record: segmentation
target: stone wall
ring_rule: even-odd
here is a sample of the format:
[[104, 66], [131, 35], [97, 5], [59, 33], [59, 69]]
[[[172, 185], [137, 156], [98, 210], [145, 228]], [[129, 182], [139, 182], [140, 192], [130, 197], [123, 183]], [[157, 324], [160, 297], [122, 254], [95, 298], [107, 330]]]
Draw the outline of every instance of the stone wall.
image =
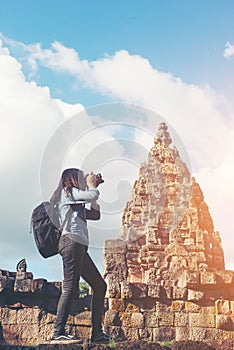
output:
[[[29, 345], [49, 342], [53, 334], [55, 318], [58, 300], [62, 287], [61, 282], [48, 282], [44, 279], [33, 279], [32, 273], [28, 272], [11, 272], [0, 269], [0, 341], [6, 344], [10, 344]], [[85, 339], [89, 338], [91, 326], [91, 319], [90, 304], [91, 296], [86, 296], [85, 298], [77, 299], [73, 302], [72, 310], [67, 323], [67, 330], [74, 335], [79, 335]]]
[[171, 138], [165, 123], [161, 123], [147, 160], [142, 165], [139, 172], [139, 176], [134, 185], [131, 196], [124, 211], [120, 233], [117, 239], [106, 241], [104, 250], [105, 276], [108, 286], [109, 309], [107, 312], [105, 321], [111, 332], [123, 333], [127, 339], [172, 340], [201, 340], [221, 342], [226, 337], [231, 343], [234, 336], [234, 284], [233, 271], [225, 270], [224, 256], [219, 232], [215, 232], [212, 218], [200, 187], [194, 178], [191, 178], [189, 170], [181, 158], [177, 149], [171, 146]]

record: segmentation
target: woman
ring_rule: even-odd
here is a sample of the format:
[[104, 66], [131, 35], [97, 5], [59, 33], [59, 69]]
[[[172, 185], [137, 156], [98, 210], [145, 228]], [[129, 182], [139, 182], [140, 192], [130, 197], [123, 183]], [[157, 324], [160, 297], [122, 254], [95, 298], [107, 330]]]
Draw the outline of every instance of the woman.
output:
[[[63, 226], [62, 234], [59, 243], [59, 252], [62, 257], [63, 263], [63, 271], [64, 275], [63, 290], [58, 303], [54, 335], [50, 343], [62, 343], [81, 342], [81, 340], [65, 333], [65, 326], [73, 299], [77, 292], [77, 287], [79, 284], [80, 276], [93, 288], [92, 307], [92, 329], [91, 342], [102, 343], [110, 341], [110, 337], [102, 332], [102, 319], [104, 311], [104, 299], [106, 291], [106, 284], [87, 251], [89, 242], [87, 224], [86, 219], [98, 220], [100, 217], [100, 208], [96, 201], [100, 195], [97, 187], [103, 180], [91, 172], [86, 178], [81, 170], [72, 168], [64, 170], [59, 184], [51, 199], [54, 203], [58, 203], [62, 228]], [[91, 203], [91, 209], [85, 209], [85, 203]]]

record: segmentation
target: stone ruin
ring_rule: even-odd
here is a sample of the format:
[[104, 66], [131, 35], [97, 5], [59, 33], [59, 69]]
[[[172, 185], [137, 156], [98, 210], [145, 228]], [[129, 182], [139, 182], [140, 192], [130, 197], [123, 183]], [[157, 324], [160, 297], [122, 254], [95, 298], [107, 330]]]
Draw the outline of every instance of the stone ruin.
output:
[[[17, 265], [17, 272], [12, 272], [5, 270], [0, 270], [0, 344], [4, 342], [4, 347], [8, 344], [15, 345], [35, 345], [49, 342], [53, 335], [55, 318], [58, 301], [62, 288], [62, 282], [49, 282], [43, 278], [34, 279], [32, 273], [26, 271], [27, 267], [25, 259], [22, 259]], [[75, 299], [67, 323], [67, 330], [74, 335], [78, 334], [85, 339], [89, 338], [91, 327], [91, 314], [90, 310], [91, 294], [81, 298]]]
[[147, 339], [151, 341], [190, 340], [208, 341], [222, 344], [223, 339], [229, 339], [231, 345], [234, 337], [234, 286], [233, 271], [225, 270], [224, 255], [219, 232], [215, 231], [212, 219], [201, 189], [195, 179], [190, 177], [190, 173], [186, 165], [182, 160], [177, 149], [171, 146], [172, 141], [166, 123], [161, 123], [146, 162], [141, 165], [138, 178], [134, 185], [131, 196], [124, 210], [120, 234], [117, 239], [107, 240], [104, 248], [105, 276], [108, 286], [107, 294], [109, 307], [105, 319], [106, 325], [112, 333], [123, 334], [128, 339]]
[[[201, 189], [182, 160], [177, 149], [171, 146], [172, 141], [165, 123], [161, 123], [146, 162], [142, 164], [130, 198], [123, 213], [121, 229], [118, 239], [106, 240], [104, 250], [104, 274], [108, 287], [106, 299], [105, 329], [114, 335], [120, 335], [127, 340], [136, 341], [147, 340], [151, 342], [164, 341], [206, 341], [217, 346], [221, 349], [224, 341], [228, 342], [228, 349], [234, 349], [234, 284], [233, 271], [225, 270], [224, 257], [219, 233], [215, 231], [212, 219]], [[26, 271], [26, 262], [24, 258], [17, 264], [17, 272], [0, 270], [0, 340], [8, 344], [26, 345], [44, 343], [50, 340], [53, 333], [57, 305], [62, 287], [62, 282], [49, 282], [42, 278], [33, 280], [33, 274]], [[67, 325], [67, 330], [74, 335], [79, 335], [85, 339], [89, 338], [91, 328], [90, 295], [74, 301]]]

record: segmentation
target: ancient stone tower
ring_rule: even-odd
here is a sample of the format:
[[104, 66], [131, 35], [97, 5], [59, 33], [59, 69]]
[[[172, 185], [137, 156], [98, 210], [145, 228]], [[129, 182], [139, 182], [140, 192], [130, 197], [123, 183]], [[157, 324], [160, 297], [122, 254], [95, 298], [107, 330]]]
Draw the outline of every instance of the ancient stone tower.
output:
[[219, 233], [215, 232], [213, 222], [202, 192], [194, 178], [190, 178], [190, 173], [186, 165], [182, 160], [177, 149], [171, 146], [172, 141], [165, 123], [161, 123], [146, 162], [142, 164], [130, 198], [123, 213], [121, 230], [118, 239], [106, 241], [104, 250], [105, 276], [108, 286], [109, 309], [106, 315], [106, 325], [114, 332], [122, 332], [127, 339], [172, 340], [183, 340], [187, 339], [196, 340], [230, 338], [234, 336], [233, 327], [234, 304], [233, 300], [234, 294], [233, 271], [225, 270], [223, 252]]

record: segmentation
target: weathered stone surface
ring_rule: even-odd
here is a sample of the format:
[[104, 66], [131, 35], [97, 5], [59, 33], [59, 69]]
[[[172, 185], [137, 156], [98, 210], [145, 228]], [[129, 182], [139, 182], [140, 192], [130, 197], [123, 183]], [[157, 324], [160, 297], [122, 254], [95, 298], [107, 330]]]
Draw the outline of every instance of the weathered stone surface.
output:
[[206, 272], [201, 272], [201, 282], [202, 286], [204, 284], [216, 284], [217, 282], [216, 278], [216, 274], [212, 272], [210, 272], [204, 271]]
[[231, 308], [231, 304], [229, 300], [216, 300], [215, 305], [216, 313], [217, 315], [221, 314], [226, 315], [230, 315], [232, 312]]
[[215, 315], [213, 314], [200, 314], [197, 313], [193, 314], [189, 314], [189, 324], [190, 328], [196, 327], [213, 328], [215, 327]]
[[41, 279], [36, 279], [32, 280], [31, 285], [31, 291], [34, 293], [43, 293], [46, 289], [47, 284], [47, 280], [45, 279], [39, 278]]
[[233, 331], [234, 329], [234, 324], [233, 320], [230, 316], [224, 315], [217, 315], [216, 318], [216, 328], [225, 330], [229, 331]]
[[[115, 349], [152, 349], [161, 349], [155, 342], [180, 340], [173, 345], [173, 349], [209, 349], [201, 341], [212, 341], [221, 350], [225, 339], [225, 350], [234, 348], [233, 342], [234, 336], [234, 271], [225, 270], [223, 253], [220, 235], [214, 228], [213, 221], [199, 184], [192, 178], [186, 165], [182, 160], [177, 149], [171, 146], [171, 138], [165, 123], [161, 123], [148, 157], [139, 169], [139, 176], [134, 185], [131, 196], [124, 210], [119, 237], [105, 242], [104, 253], [104, 276], [107, 283], [105, 327], [113, 336], [121, 336], [127, 342], [117, 344]], [[0, 269], [0, 311], [2, 336], [8, 344], [35, 344], [49, 342], [53, 334], [57, 303], [62, 290], [62, 282], [48, 282], [43, 279], [33, 279], [32, 273], [26, 271], [26, 262], [24, 258], [17, 264], [17, 273]], [[74, 300], [66, 327], [69, 333], [80, 336], [87, 341], [91, 332], [91, 315], [90, 308], [91, 296], [84, 300]], [[43, 345], [41, 350], [47, 346], [52, 349], [51, 345]], [[99, 350], [103, 347], [98, 345]]]
[[145, 325], [146, 327], [150, 327], [154, 328], [159, 326], [159, 319], [158, 312], [154, 312], [150, 311], [149, 312], [145, 312]]
[[15, 281], [14, 278], [10, 277], [9, 277], [4, 276], [0, 277], [0, 293], [4, 291], [11, 292], [13, 292], [14, 284]]
[[16, 325], [17, 321], [17, 310], [13, 309], [5, 308], [1, 310], [1, 324], [4, 325]]
[[130, 325], [131, 327], [139, 329], [144, 328], [144, 318], [143, 314], [138, 312], [139, 313], [133, 313], [131, 317], [131, 321]]
[[14, 291], [15, 293], [19, 292], [22, 293], [26, 293], [31, 292], [31, 286], [32, 280], [30, 279], [16, 279], [14, 285]]
[[183, 313], [179, 312], [181, 313], [175, 313], [174, 323], [175, 327], [188, 327], [189, 321], [189, 314], [187, 313]]
[[194, 290], [189, 289], [188, 291], [188, 295], [187, 300], [190, 301], [198, 301], [203, 299], [205, 295], [205, 292], [204, 291]]
[[151, 297], [159, 299], [160, 297], [161, 286], [159, 285], [149, 285], [148, 288], [148, 296]]
[[[216, 315], [230, 315], [230, 311], [234, 313], [234, 302], [230, 301], [234, 298], [234, 290], [233, 271], [224, 270], [224, 256], [219, 232], [215, 231], [213, 221], [199, 184], [190, 175], [176, 148], [171, 147], [171, 138], [165, 123], [161, 123], [148, 157], [139, 170], [139, 176], [134, 185], [131, 196], [124, 210], [119, 238], [107, 241], [104, 248], [105, 276], [108, 286], [108, 292], [112, 299], [109, 305], [109, 312], [115, 324], [119, 313], [123, 318], [124, 328], [129, 339], [138, 335], [129, 330], [132, 320], [139, 317], [139, 310], [132, 309], [131, 314], [127, 310], [127, 303], [119, 312], [116, 308], [112, 314], [113, 299], [130, 301], [138, 299], [148, 307], [139, 309], [144, 318], [144, 331], [140, 330], [141, 324], [136, 323], [140, 336], [153, 340], [157, 337], [171, 340], [173, 336], [179, 339], [194, 339], [195, 335], [201, 340], [206, 338], [206, 333], [212, 338], [217, 330]], [[153, 308], [152, 301], [156, 303]]]

